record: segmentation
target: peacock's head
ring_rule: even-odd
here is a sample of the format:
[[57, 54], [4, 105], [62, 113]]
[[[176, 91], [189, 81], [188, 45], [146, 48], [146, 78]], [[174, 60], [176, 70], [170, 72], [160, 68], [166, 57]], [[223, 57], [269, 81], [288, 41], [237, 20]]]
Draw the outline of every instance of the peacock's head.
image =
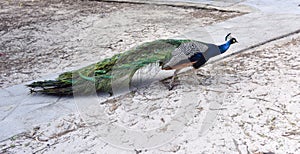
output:
[[231, 36], [231, 33], [230, 33], [225, 37], [225, 41], [230, 40], [230, 42], [231, 44], [238, 43], [237, 39]]

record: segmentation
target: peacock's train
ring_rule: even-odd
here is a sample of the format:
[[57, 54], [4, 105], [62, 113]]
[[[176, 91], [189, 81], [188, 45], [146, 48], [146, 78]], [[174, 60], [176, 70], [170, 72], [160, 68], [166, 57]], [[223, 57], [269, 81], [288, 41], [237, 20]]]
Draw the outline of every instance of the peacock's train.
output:
[[208, 60], [210, 58], [223, 53], [227, 51], [231, 45], [237, 42], [236, 38], [231, 37], [230, 32], [225, 38], [225, 43], [221, 45], [217, 45], [188, 39], [163, 39], [150, 42], [144, 43], [130, 50], [113, 56], [96, 63], [77, 70], [66, 72], [61, 74], [54, 80], [37, 81], [27, 85], [32, 92], [54, 95], [71, 95], [76, 92], [85, 95], [95, 91], [112, 93], [112, 83], [113, 79], [126, 77], [130, 81], [137, 70], [150, 64], [157, 63], [164, 70], [176, 70], [170, 83], [170, 89], [174, 88], [172, 84], [175, 76], [180, 69], [191, 66], [196, 69], [204, 65]]

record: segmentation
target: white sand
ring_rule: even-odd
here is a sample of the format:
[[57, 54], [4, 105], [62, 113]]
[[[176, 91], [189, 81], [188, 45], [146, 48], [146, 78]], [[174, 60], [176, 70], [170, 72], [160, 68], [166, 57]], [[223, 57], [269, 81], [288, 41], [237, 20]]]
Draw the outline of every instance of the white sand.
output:
[[[163, 98], [168, 98], [172, 99], [172, 93], [180, 93], [184, 95], [191, 93], [198, 93], [200, 97], [198, 99], [194, 118], [188, 123], [183, 132], [173, 141], [156, 149], [140, 151], [143, 153], [174, 153], [199, 153], [203, 152], [208, 153], [247, 153], [264, 152], [287, 153], [297, 153], [300, 151], [299, 116], [299, 97], [300, 69], [299, 49], [300, 41], [300, 35], [296, 35], [274, 42], [265, 45], [217, 63], [208, 65], [197, 71], [203, 75], [196, 76], [191, 73], [180, 74], [180, 84], [172, 91], [168, 91], [164, 88], [147, 90], [142, 89], [132, 96], [137, 99], [131, 99], [133, 103], [120, 104], [124, 99], [107, 103], [107, 112], [113, 123], [119, 123], [129, 128], [139, 129], [143, 129], [143, 126], [152, 127], [163, 124], [162, 118], [167, 122], [170, 114], [176, 110], [176, 102], [171, 102], [174, 104], [157, 103], [153, 97], [159, 97], [164, 94], [160, 91], [165, 91], [171, 95]], [[78, 116], [71, 115], [38, 127], [40, 128], [1, 143], [2, 147], [13, 153], [29, 153], [37, 151], [48, 153], [58, 153], [62, 152], [69, 153], [134, 153], [134, 151], [123, 150], [105, 143], [98, 136], [93, 133], [95, 130], [85, 126]], [[213, 126], [204, 136], [200, 136], [200, 130], [205, 114], [209, 111], [208, 106], [215, 99], [210, 96], [217, 96], [218, 91], [226, 90], [226, 94], [223, 100], [223, 105], [219, 107], [218, 117]], [[146, 116], [136, 116], [130, 120], [130, 116], [126, 116], [120, 117], [125, 110], [128, 113], [137, 113], [138, 110]], [[135, 100], [144, 98], [150, 106], [134, 103]], [[194, 79], [201, 81], [197, 83]], [[9, 146], [16, 146], [10, 149]], [[161, 83], [156, 84], [158, 87]], [[126, 110], [130, 108], [134, 110]]]

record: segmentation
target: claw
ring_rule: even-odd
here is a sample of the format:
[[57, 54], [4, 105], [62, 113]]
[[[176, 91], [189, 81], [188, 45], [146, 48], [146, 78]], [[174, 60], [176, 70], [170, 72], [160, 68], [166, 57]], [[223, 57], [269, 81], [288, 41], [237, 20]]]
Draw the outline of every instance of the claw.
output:
[[169, 91], [173, 90], [174, 86], [173, 84], [169, 84]]

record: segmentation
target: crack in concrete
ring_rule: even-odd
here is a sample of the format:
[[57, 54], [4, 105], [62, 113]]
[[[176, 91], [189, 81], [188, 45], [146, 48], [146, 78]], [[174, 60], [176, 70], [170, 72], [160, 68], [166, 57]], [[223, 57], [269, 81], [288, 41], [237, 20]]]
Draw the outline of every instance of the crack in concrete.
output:
[[12, 109], [10, 109], [12, 110], [8, 112], [7, 115], [6, 115], [2, 118], [1, 118], [0, 122], [3, 121], [9, 116], [19, 107], [21, 103], [19, 103]]
[[61, 100], [62, 96], [60, 96], [53, 102], [49, 102], [49, 104], [38, 108], [30, 112], [38, 111], [36, 110], [44, 109], [48, 107], [50, 107], [56, 104]]

